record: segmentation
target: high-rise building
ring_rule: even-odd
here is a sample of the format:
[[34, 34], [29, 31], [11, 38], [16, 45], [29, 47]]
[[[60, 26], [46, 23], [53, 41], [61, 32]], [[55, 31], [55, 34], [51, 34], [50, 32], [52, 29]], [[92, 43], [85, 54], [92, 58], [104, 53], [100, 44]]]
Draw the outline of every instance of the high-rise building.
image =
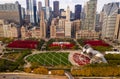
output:
[[8, 20], [16, 23], [21, 25], [22, 21], [21, 7], [21, 5], [17, 2], [14, 4], [12, 3], [0, 4], [0, 19]]
[[27, 14], [29, 17], [30, 23], [35, 24], [37, 23], [37, 18], [36, 15], [37, 17], [36, 13], [37, 9], [36, 4], [36, 0], [26, 0], [27, 10]]
[[40, 0], [38, 3], [38, 12], [40, 15], [40, 11], [42, 10], [42, 2]]
[[100, 20], [99, 22], [100, 18], [100, 14], [97, 13], [96, 16], [96, 22], [95, 31], [99, 32], [101, 30], [100, 25]]
[[109, 3], [104, 5], [103, 10], [103, 18], [102, 31], [102, 38], [106, 38], [113, 39], [114, 33], [115, 32], [116, 20], [118, 14], [119, 4], [118, 2], [113, 2], [115, 3]]
[[56, 38], [56, 30], [55, 19], [53, 19], [51, 23], [50, 30], [50, 37], [52, 38]]
[[22, 20], [25, 20], [25, 8], [22, 8], [21, 6], [21, 12]]
[[53, 4], [54, 14], [54, 18], [58, 17], [59, 15], [59, 1], [54, 1]]
[[63, 18], [59, 19], [58, 29], [64, 29], [65, 27], [65, 19], [61, 19]]
[[50, 30], [50, 37], [53, 38], [65, 38], [65, 27], [64, 29], [65, 23], [65, 19], [60, 19], [54, 18], [51, 23]]
[[66, 21], [70, 21], [70, 9], [68, 5], [66, 12]]
[[38, 3], [38, 13], [37, 11], [38, 19], [38, 23], [40, 20], [40, 14], [42, 10], [42, 2], [40, 0]]
[[120, 14], [118, 14], [117, 17], [116, 23], [114, 36], [114, 40], [118, 40], [119, 44], [120, 42]]
[[72, 37], [75, 37], [76, 32], [80, 30], [81, 30], [81, 20], [74, 20], [72, 23], [72, 27], [71, 31], [72, 33]]
[[46, 25], [44, 17], [44, 11], [41, 11], [40, 16], [40, 37], [42, 38], [46, 38]]
[[50, 7], [44, 7], [44, 9], [43, 9], [45, 13], [45, 17], [46, 21], [49, 21], [51, 16], [52, 8]]
[[99, 24], [100, 31], [102, 31], [102, 27], [103, 21], [103, 14], [104, 14], [102, 10], [100, 13]]
[[97, 2], [97, 0], [89, 0], [86, 4], [84, 8], [85, 10], [85, 22], [84, 29], [89, 30], [95, 30], [95, 26], [96, 16]]
[[81, 9], [82, 9], [81, 5], [75, 5], [75, 20], [80, 19], [81, 19]]
[[49, 3], [50, 5], [49, 1], [50, 0], [45, 0], [45, 7], [49, 7]]
[[71, 22], [70, 21], [66, 21], [65, 24], [65, 37], [67, 38], [71, 38]]

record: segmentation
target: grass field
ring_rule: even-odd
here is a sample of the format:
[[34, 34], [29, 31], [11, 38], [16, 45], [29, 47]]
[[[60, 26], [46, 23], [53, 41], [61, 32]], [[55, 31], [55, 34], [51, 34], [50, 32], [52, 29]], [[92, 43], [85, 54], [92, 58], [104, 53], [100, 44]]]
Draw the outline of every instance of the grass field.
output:
[[40, 65], [47, 66], [55, 66], [62, 65], [67, 66], [72, 64], [68, 61], [68, 54], [70, 53], [57, 53], [53, 52], [49, 52], [47, 53], [36, 54], [28, 57], [27, 56], [26, 60], [32, 63], [35, 62], [39, 63]]

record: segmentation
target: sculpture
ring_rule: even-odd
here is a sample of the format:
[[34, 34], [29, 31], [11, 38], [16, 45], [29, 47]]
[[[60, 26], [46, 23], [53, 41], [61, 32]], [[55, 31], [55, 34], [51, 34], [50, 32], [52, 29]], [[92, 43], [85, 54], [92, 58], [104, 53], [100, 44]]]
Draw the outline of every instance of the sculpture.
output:
[[94, 50], [89, 44], [86, 44], [83, 48], [83, 52], [80, 53], [83, 54], [87, 54], [90, 58], [90, 63], [107, 63], [106, 59], [105, 59], [103, 54], [98, 51]]

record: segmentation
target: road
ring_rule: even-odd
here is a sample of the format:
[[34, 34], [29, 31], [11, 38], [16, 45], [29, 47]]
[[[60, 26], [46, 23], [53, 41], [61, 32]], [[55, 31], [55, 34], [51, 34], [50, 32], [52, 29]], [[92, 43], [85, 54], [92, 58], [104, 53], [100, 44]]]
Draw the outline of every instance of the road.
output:
[[21, 73], [0, 73], [0, 79], [69, 79], [65, 76], [61, 76], [53, 75], [45, 75], [35, 74]]
[[[22, 73], [0, 73], [0, 79], [69, 79], [67, 78], [69, 77], [64, 76], [52, 75], [44, 75], [36, 74], [24, 73], [20, 72]], [[74, 78], [69, 78], [70, 79], [120, 79], [120, 77], [76, 77]]]

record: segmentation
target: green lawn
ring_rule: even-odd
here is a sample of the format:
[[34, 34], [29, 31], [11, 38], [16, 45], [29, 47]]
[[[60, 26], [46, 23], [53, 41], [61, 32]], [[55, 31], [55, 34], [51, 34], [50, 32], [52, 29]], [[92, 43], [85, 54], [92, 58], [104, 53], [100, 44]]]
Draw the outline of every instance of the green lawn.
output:
[[47, 66], [55, 66], [62, 65], [67, 66], [72, 64], [68, 61], [68, 54], [70, 53], [57, 53], [53, 52], [49, 52], [47, 53], [36, 54], [28, 57], [27, 60], [28, 61], [32, 63], [35, 62], [39, 63], [40, 65]]

